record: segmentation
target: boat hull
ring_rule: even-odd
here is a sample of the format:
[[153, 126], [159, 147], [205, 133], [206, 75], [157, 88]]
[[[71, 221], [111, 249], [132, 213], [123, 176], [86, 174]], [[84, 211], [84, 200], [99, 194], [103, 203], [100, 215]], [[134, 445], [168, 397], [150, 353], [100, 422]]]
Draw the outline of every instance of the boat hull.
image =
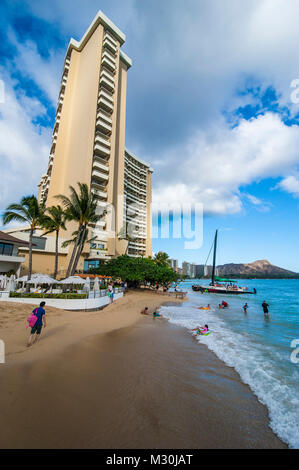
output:
[[219, 288], [212, 286], [201, 286], [193, 285], [192, 288], [193, 291], [204, 293], [228, 294], [238, 295], [247, 294], [254, 294], [257, 292], [252, 292], [248, 290], [234, 289]]

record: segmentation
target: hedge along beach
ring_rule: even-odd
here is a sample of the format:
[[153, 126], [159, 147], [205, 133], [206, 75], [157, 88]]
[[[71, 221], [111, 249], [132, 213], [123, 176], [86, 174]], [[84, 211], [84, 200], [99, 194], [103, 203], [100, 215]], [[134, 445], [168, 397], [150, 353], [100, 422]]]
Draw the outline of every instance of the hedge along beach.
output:
[[[0, 366], [1, 386], [0, 416], [1, 420], [0, 448], [236, 448], [281, 448], [286, 447], [272, 432], [268, 426], [267, 410], [256, 398], [233, 370], [227, 367], [202, 345], [198, 345], [185, 330], [170, 324], [164, 319], [139, 314], [146, 305], [151, 313], [168, 299], [155, 293], [136, 290], [130, 292], [103, 310], [96, 312], [67, 312], [51, 307], [47, 308], [47, 327], [39, 343], [27, 349], [25, 323], [29, 306], [0, 303], [1, 336], [7, 345], [6, 362]], [[180, 300], [169, 298], [178, 305]]]

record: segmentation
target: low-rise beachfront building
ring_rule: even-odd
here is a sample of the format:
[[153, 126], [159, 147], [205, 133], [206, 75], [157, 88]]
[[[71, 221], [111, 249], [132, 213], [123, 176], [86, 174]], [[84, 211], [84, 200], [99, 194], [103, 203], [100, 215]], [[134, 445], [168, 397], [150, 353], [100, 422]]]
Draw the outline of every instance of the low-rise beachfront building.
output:
[[[59, 204], [58, 195], [69, 195], [69, 187], [78, 188], [77, 183], [86, 183], [96, 198], [98, 213], [105, 213], [101, 220], [90, 228], [89, 236], [94, 241], [85, 245], [76, 269], [81, 272], [96, 267], [105, 260], [127, 253], [131, 256], [150, 256], [152, 252], [152, 229], [151, 210], [152, 188], [152, 170], [149, 165], [135, 156], [125, 148], [126, 95], [127, 73], [133, 62], [121, 49], [125, 41], [125, 34], [100, 11], [99, 11], [80, 42], [71, 38], [67, 51], [63, 67], [47, 170], [42, 176], [39, 184], [38, 199], [48, 207]], [[54, 269], [55, 233], [42, 237], [38, 230], [35, 235], [39, 241], [38, 247], [34, 249], [33, 271], [51, 274]], [[66, 273], [72, 250], [72, 244], [67, 248], [62, 248], [62, 242], [72, 238], [72, 234], [77, 228], [76, 223], [67, 223], [67, 231], [61, 231], [59, 249], [59, 277]], [[133, 224], [136, 218], [138, 228], [129, 240], [119, 235], [127, 223]], [[28, 237], [25, 231], [17, 229], [15, 233], [23, 237]], [[137, 215], [132, 215], [133, 209], [137, 210]]]
[[17, 238], [7, 233], [0, 231], [0, 275], [12, 272], [19, 276], [21, 271], [21, 267], [25, 260], [25, 257], [21, 255], [21, 249], [27, 248], [29, 244], [25, 241], [19, 238]]

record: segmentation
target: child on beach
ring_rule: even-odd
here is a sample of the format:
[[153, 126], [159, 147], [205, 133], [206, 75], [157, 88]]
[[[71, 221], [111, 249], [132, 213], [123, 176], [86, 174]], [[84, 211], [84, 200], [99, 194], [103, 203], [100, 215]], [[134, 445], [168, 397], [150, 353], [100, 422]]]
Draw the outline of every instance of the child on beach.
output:
[[146, 307], [139, 313], [146, 315], [148, 315], [149, 314], [148, 309], [148, 307]]
[[203, 335], [208, 333], [209, 332], [209, 328], [207, 324], [205, 325], [204, 326], [204, 327], [198, 326], [195, 328], [191, 330], [194, 331], [195, 331], [195, 335]]
[[158, 308], [156, 308], [153, 313], [153, 317], [155, 318], [158, 317], [162, 317], [162, 315], [158, 312]]
[[110, 284], [108, 288], [108, 295], [110, 299], [110, 303], [113, 303], [114, 299], [114, 293], [113, 284]]
[[[39, 308], [34, 309], [32, 313], [37, 317], [37, 319], [34, 325], [31, 329], [31, 333], [28, 340], [27, 347], [31, 346], [33, 342], [37, 342], [40, 338], [41, 332], [43, 326], [46, 327], [46, 313], [43, 307], [45, 306], [45, 302], [43, 300], [40, 304]], [[34, 341], [33, 340], [34, 337]]]

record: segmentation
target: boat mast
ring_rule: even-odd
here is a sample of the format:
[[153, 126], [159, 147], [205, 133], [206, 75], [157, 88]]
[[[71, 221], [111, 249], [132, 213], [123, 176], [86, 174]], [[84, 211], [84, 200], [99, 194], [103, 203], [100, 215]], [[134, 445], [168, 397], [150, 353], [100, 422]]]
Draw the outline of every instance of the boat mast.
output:
[[211, 284], [214, 285], [215, 281], [215, 276], [216, 262], [216, 258], [217, 242], [218, 230], [216, 230], [214, 242], [214, 246], [213, 263], [212, 276], [212, 280]]

